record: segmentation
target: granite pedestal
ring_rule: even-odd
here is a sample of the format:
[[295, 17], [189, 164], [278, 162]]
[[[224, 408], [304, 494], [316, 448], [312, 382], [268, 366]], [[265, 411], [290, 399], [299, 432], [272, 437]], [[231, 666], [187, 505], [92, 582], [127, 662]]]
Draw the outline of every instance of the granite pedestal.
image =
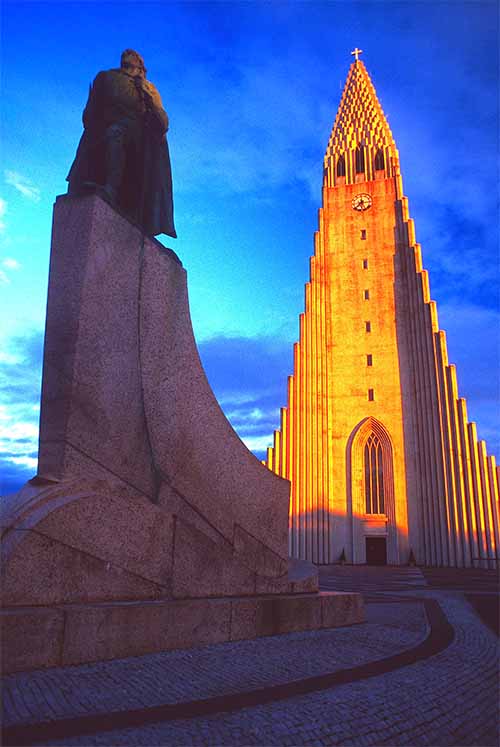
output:
[[228, 640], [363, 621], [362, 601], [357, 594], [318, 595], [315, 567], [287, 562], [289, 483], [271, 473], [243, 444], [221, 411], [201, 366], [191, 326], [185, 271], [175, 254], [138, 229], [95, 194], [81, 198], [60, 197], [55, 204], [44, 354], [38, 475], [17, 494], [5, 498], [2, 519], [3, 548], [4, 666], [8, 671], [96, 660]]

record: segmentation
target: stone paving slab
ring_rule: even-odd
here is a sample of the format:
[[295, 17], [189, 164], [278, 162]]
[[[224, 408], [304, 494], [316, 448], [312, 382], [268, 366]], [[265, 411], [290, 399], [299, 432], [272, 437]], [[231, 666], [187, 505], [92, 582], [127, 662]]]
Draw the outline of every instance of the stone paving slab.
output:
[[[387, 745], [401, 745], [441, 747], [498, 747], [497, 699], [498, 695], [497, 654], [497, 639], [482, 623], [464, 600], [442, 594], [440, 602], [455, 630], [455, 640], [446, 650], [431, 658], [383, 675], [332, 689], [245, 709], [235, 713], [219, 713], [205, 718], [187, 719], [49, 742], [53, 745], [169, 745], [226, 745], [230, 747], [248, 745], [271, 746], [340, 745], [357, 747]], [[393, 616], [394, 605], [386, 604], [388, 620]], [[354, 639], [360, 626], [351, 630]]]
[[428, 627], [422, 603], [416, 602], [407, 604], [392, 604], [389, 615], [386, 604], [372, 604], [367, 609], [367, 622], [353, 627], [297, 633], [247, 641], [211, 645], [203, 648], [168, 652], [86, 665], [12, 674], [4, 678], [4, 727], [63, 718], [71, 716], [86, 715], [202, 699], [282, 684], [379, 660], [415, 646], [427, 636]]
[[[46, 738], [33, 727], [34, 739], [23, 744], [69, 745], [134, 745], [175, 747], [185, 745], [244, 747], [248, 745], [269, 746], [336, 745], [362, 747], [409, 745], [413, 747], [497, 747], [499, 742], [498, 715], [498, 640], [454, 585], [451, 592], [423, 585], [415, 589], [419, 571], [409, 573], [408, 584], [404, 588], [404, 570], [372, 573], [357, 568], [341, 572], [352, 589], [366, 593], [368, 622], [351, 628], [283, 636], [114, 662], [14, 675], [6, 678], [5, 704], [13, 724], [25, 723], [31, 712], [38, 723], [42, 714], [58, 722], [62, 714], [75, 716], [75, 702], [80, 702], [80, 713], [102, 713], [102, 698], [106, 698], [108, 716], [95, 716], [95, 725], [108, 723], [101, 729], [67, 732], [65, 738]], [[363, 671], [373, 666], [377, 670], [369, 678], [336, 681], [335, 687], [325, 686], [283, 699], [257, 700], [250, 706], [222, 710], [231, 700], [240, 685], [244, 690], [257, 681], [257, 687], [271, 688], [294, 673], [306, 677], [317, 672], [338, 668], [335, 678], [357, 663]], [[222, 693], [221, 706], [207, 715], [180, 717], [183, 706], [173, 705], [170, 720], [157, 718], [135, 722], [138, 726], [118, 729], [111, 712], [118, 707], [135, 708], [143, 701], [147, 712], [160, 699], [158, 693], [172, 697], [172, 704], [208, 691]], [[407, 663], [408, 648], [425, 646], [429, 639], [422, 605], [426, 599], [438, 601], [454, 631], [454, 638], [430, 657]], [[380, 672], [390, 656], [402, 649], [406, 665]], [[77, 675], [85, 670], [94, 670], [89, 682]], [[111, 671], [103, 672], [111, 665], [119, 666], [119, 673]], [[140, 664], [147, 659], [146, 672]], [[134, 711], [120, 711], [125, 716]]]

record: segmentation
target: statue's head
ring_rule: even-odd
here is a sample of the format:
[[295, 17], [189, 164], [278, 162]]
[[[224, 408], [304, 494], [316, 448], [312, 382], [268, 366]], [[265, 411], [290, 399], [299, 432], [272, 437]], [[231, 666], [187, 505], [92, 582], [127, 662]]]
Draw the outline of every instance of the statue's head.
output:
[[121, 55], [121, 68], [133, 76], [141, 75], [145, 78], [146, 70], [143, 57], [139, 53], [132, 49], [125, 49]]

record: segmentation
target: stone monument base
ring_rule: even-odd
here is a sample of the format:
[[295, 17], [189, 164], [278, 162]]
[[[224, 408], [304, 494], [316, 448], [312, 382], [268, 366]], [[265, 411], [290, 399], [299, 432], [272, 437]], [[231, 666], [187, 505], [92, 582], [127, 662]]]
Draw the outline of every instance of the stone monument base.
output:
[[238, 558], [224, 542], [213, 540], [179, 513], [174, 514], [144, 498], [132, 499], [103, 481], [80, 478], [58, 482], [35, 478], [16, 494], [5, 497], [2, 504], [2, 573], [3, 609], [0, 615], [3, 672], [10, 672], [69, 665], [290, 632], [348, 625], [364, 621], [363, 603], [360, 594], [327, 592], [318, 594], [317, 568], [305, 561], [288, 560], [288, 570], [280, 576], [271, 576], [274, 558], [258, 558], [247, 551]]
[[135, 656], [174, 649], [194, 647], [271, 635], [350, 625], [364, 620], [361, 595], [338, 592], [307, 594], [174, 600], [128, 601], [5, 609], [2, 614], [2, 666], [4, 674], [11, 672], [88, 663], [103, 660]]
[[288, 561], [289, 483], [270, 472], [242, 443], [221, 410], [201, 367], [190, 319], [185, 270], [174, 253], [148, 237], [97, 196], [58, 198], [54, 212], [40, 420], [39, 475], [2, 503], [3, 671], [81, 663], [272, 634], [362, 622], [364, 612], [359, 594], [318, 594], [317, 573], [312, 565]]

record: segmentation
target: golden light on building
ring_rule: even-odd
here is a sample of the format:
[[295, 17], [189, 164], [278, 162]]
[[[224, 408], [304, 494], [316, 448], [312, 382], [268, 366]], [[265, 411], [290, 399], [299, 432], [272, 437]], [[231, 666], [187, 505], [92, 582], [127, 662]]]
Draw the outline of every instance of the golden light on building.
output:
[[448, 362], [445, 333], [439, 329], [436, 305], [431, 299], [428, 278], [402, 186], [397, 147], [369, 76], [356, 48], [325, 155], [322, 205], [310, 265], [310, 278], [305, 287], [305, 310], [300, 316], [299, 340], [294, 347], [294, 374], [288, 378], [288, 405], [281, 410], [281, 423], [267, 456], [267, 467], [291, 481], [290, 520], [290, 555], [322, 563], [336, 562], [344, 554], [348, 562], [406, 564], [412, 551], [418, 564], [491, 567], [499, 554], [499, 473], [493, 456], [487, 456], [485, 443], [477, 439], [475, 424], [468, 422], [465, 401], [459, 397], [455, 367]]

